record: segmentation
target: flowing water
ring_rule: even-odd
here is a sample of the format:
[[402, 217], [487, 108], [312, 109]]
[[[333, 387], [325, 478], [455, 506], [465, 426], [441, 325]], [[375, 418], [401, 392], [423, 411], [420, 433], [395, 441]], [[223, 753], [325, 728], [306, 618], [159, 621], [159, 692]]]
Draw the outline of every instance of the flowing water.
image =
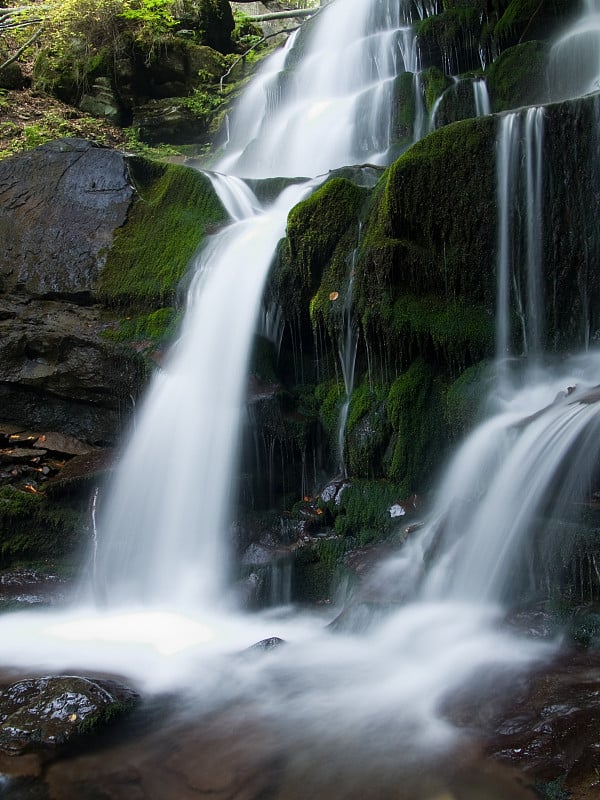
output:
[[[529, 532], [536, 516], [561, 510], [577, 498], [590, 465], [577, 454], [599, 455], [590, 442], [600, 440], [593, 388], [600, 382], [600, 360], [594, 355], [526, 380], [522, 390], [508, 385], [489, 418], [458, 451], [443, 481], [428, 525], [380, 568], [374, 581], [384, 612], [359, 635], [343, 627], [335, 636], [324, 628], [324, 617], [282, 613], [240, 614], [225, 603], [228, 568], [227, 532], [250, 342], [257, 325], [263, 286], [290, 208], [313, 187], [309, 182], [288, 188], [271, 207], [263, 207], [239, 176], [316, 175], [337, 166], [366, 160], [385, 163], [389, 148], [391, 83], [405, 64], [401, 46], [407, 28], [397, 2], [338, 0], [322, 11], [300, 57], [295, 52], [298, 36], [272, 58], [246, 92], [230, 122], [228, 146], [212, 180], [233, 221], [199, 253], [180, 339], [139, 411], [136, 426], [99, 517], [95, 588], [109, 608], [77, 606], [63, 613], [5, 615], [0, 621], [4, 663], [31, 669], [83, 669], [121, 673], [148, 690], [195, 688], [194, 714], [249, 703], [276, 729], [282, 743], [329, 769], [332, 754], [347, 764], [369, 761], [376, 770], [417, 764], [427, 756], [438, 756], [463, 736], [442, 712], [450, 694], [465, 687], [484, 698], [489, 681], [512, 675], [547, 656], [551, 648], [516, 635], [501, 626], [507, 600], [528, 589]], [[521, 304], [528, 351], [540, 350], [544, 332], [531, 321], [543, 304], [535, 279], [518, 290], [513, 262], [514, 214], [518, 186], [524, 187], [534, 215], [526, 228], [526, 264], [537, 270], [541, 187], [540, 156], [542, 111], [503, 115], [498, 144], [499, 223], [498, 350], [500, 360], [512, 356], [511, 292], [528, 294]], [[264, 658], [238, 658], [240, 649], [273, 634], [290, 642]], [[525, 143], [525, 175], [520, 177], [522, 139]], [[353, 341], [345, 354], [354, 365]]]
[[550, 53], [550, 80], [551, 94], [554, 99], [564, 99], [579, 96], [600, 90], [600, 0], [583, 0], [580, 16], [555, 42]]

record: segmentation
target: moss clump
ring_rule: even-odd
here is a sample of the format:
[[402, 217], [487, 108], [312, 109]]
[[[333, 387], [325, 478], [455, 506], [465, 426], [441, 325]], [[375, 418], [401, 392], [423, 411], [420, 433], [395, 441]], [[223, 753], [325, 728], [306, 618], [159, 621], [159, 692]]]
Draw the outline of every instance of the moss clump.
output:
[[329, 381], [317, 386], [315, 390], [315, 395], [317, 406], [319, 410], [319, 418], [327, 436], [332, 443], [336, 441], [338, 421], [339, 422], [340, 409], [345, 397], [345, 389], [343, 383], [336, 381]]
[[399, 488], [396, 484], [385, 481], [373, 481], [360, 480], [354, 481], [342, 492], [339, 505], [333, 507], [332, 511], [335, 515], [335, 529], [339, 535], [355, 537], [361, 546], [385, 538], [393, 530], [393, 521], [389, 513], [390, 507], [400, 499]]
[[579, 5], [570, 0], [516, 0], [510, 0], [499, 17], [493, 29], [493, 36], [498, 47], [514, 44], [532, 39], [549, 37], [555, 32], [562, 18], [571, 13]]
[[413, 73], [403, 72], [395, 79], [394, 94], [394, 104], [392, 122], [392, 139], [401, 146], [405, 147], [412, 142], [416, 115], [415, 94], [415, 77]]
[[507, 49], [486, 70], [485, 75], [493, 111], [498, 112], [526, 105], [531, 105], [542, 102], [547, 93], [548, 45], [543, 41], [529, 41]]
[[[388, 339], [389, 326], [401, 309], [394, 310], [394, 301], [409, 290], [413, 297], [438, 297], [437, 301], [460, 312], [461, 308], [493, 309], [495, 292], [495, 253], [489, 248], [496, 240], [495, 120], [489, 116], [454, 123], [438, 130], [413, 146], [389, 168], [375, 190], [372, 209], [365, 224], [356, 271], [355, 292], [357, 309], [370, 340]], [[485, 333], [483, 345], [477, 348], [479, 360], [487, 342]], [[463, 321], [469, 323], [470, 314], [462, 313]], [[454, 310], [445, 316], [452, 324]], [[478, 328], [483, 320], [480, 312]]]
[[452, 79], [435, 66], [429, 68], [422, 73], [421, 78], [427, 111], [430, 113], [439, 97], [453, 84]]
[[41, 496], [28, 493], [11, 486], [0, 487], [0, 563], [4, 566], [26, 559], [36, 559], [59, 556], [72, 552], [78, 542], [83, 526], [83, 516], [76, 509], [66, 505], [51, 503]]
[[167, 307], [145, 314], [137, 315], [120, 320], [117, 327], [106, 329], [103, 333], [104, 338], [114, 342], [147, 342], [155, 346], [159, 345], [172, 339], [180, 321], [180, 315], [173, 307]]
[[489, 362], [483, 361], [469, 368], [449, 387], [445, 397], [446, 418], [451, 434], [457, 438], [464, 436], [468, 431], [472, 429], [477, 421], [482, 410], [482, 400], [487, 396], [489, 387], [492, 377], [492, 373]]
[[434, 470], [438, 468], [441, 454], [439, 444], [445, 437], [442, 396], [442, 388], [428, 365], [422, 360], [416, 360], [407, 371], [395, 380], [390, 389], [387, 400], [387, 411], [394, 434], [388, 471], [389, 477], [400, 485], [402, 496], [422, 489], [431, 480]]
[[387, 386], [371, 386], [365, 379], [352, 393], [349, 406], [346, 427], [346, 463], [351, 475], [362, 478], [383, 478], [383, 458], [391, 432], [385, 408], [385, 401], [387, 394]]
[[287, 239], [281, 251], [278, 265], [274, 272], [271, 288], [277, 299], [281, 299], [287, 308], [300, 314], [312, 297], [312, 313], [327, 319], [329, 310], [329, 292], [340, 290], [342, 282], [348, 279], [347, 259], [358, 240], [358, 225], [363, 205], [370, 192], [344, 178], [332, 178], [308, 198], [293, 208], [288, 217]]
[[417, 24], [416, 30], [419, 49], [427, 66], [434, 65], [454, 74], [479, 67], [479, 43], [482, 36], [485, 15], [479, 7], [461, 5], [448, 8], [440, 14], [426, 17]]
[[137, 196], [131, 207], [126, 224], [116, 232], [100, 277], [98, 295], [105, 303], [142, 309], [171, 305], [179, 282], [209, 229], [226, 221], [226, 213], [207, 177], [189, 168], [164, 164], [135, 157], [129, 160], [130, 175], [137, 189]]

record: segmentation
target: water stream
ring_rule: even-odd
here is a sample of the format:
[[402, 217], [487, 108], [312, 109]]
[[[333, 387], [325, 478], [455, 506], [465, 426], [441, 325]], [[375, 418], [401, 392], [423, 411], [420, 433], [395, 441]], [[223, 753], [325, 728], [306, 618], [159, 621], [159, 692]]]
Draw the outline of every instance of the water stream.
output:
[[[35, 669], [84, 669], [122, 673], [148, 689], [193, 687], [203, 711], [250, 698], [291, 744], [300, 740], [319, 754], [335, 748], [408, 765], [424, 754], [438, 754], [462, 736], [442, 713], [444, 701], [458, 688], [475, 685], [483, 674], [512, 674], [547, 656], [552, 647], [513, 634], [501, 626], [506, 600], [527, 590], [528, 536], [534, 518], [548, 511], [548, 493], [564, 475], [561, 489], [552, 493], [554, 514], [577, 497], [590, 463], [575, 457], [580, 451], [598, 457], [599, 405], [586, 401], [600, 378], [600, 360], [594, 355], [526, 380], [523, 388], [499, 397], [493, 415], [461, 446], [443, 481], [427, 525], [378, 571], [376, 581], [381, 597], [405, 603], [391, 607], [380, 622], [359, 636], [350, 630], [333, 637], [324, 627], [323, 615], [241, 614], [228, 601], [229, 551], [227, 537], [249, 351], [259, 315], [263, 287], [290, 208], [313, 188], [310, 182], [289, 186], [271, 206], [264, 207], [240, 177], [316, 175], [338, 166], [368, 161], [384, 164], [389, 156], [392, 79], [406, 66], [401, 47], [407, 29], [398, 1], [336, 0], [321, 13], [300, 57], [294, 52], [299, 36], [272, 57], [247, 89], [229, 123], [229, 141], [212, 181], [233, 222], [211, 238], [197, 259], [181, 336], [141, 407], [110, 492], [99, 513], [95, 587], [104, 604], [75, 607], [61, 614], [33, 613], [2, 616], [3, 663]], [[516, 286], [513, 256], [517, 185], [525, 185], [532, 216], [526, 227], [526, 271], [535, 272], [539, 263], [542, 112], [535, 109], [501, 117], [498, 150], [499, 242], [497, 351], [500, 360], [514, 356], [510, 323], [511, 294]], [[543, 328], [535, 326], [544, 309], [537, 278], [531, 277], [522, 303], [525, 349], [538, 353], [543, 345]], [[230, 657], [255, 641], [277, 634], [290, 642], [263, 661]], [[348, 313], [344, 352], [350, 388], [356, 347]], [[524, 137], [526, 175], [518, 178]]]

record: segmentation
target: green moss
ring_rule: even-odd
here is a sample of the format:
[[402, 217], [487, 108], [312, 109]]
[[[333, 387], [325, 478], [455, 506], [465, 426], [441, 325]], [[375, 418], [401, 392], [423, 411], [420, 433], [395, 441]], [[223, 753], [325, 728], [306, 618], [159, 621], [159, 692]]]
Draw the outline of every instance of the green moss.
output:
[[145, 314], [137, 315], [120, 320], [117, 327], [106, 329], [103, 333], [103, 337], [115, 342], [135, 342], [144, 341], [156, 346], [171, 340], [180, 322], [180, 316], [173, 307], [167, 307]]
[[52, 503], [41, 496], [24, 492], [11, 486], [0, 487], [0, 561], [4, 566], [26, 559], [35, 559], [60, 556], [71, 552], [79, 541], [84, 521], [82, 514], [76, 509], [67, 505]]
[[308, 198], [294, 207], [289, 214], [287, 232], [291, 245], [291, 255], [297, 266], [304, 274], [307, 285], [313, 288], [320, 277], [318, 272], [313, 275], [313, 269], [319, 266], [318, 260], [325, 262], [333, 255], [339, 240], [346, 232], [349, 225], [357, 225], [361, 206], [365, 198], [365, 190], [358, 187], [349, 180], [342, 178], [335, 178], [328, 181]]
[[384, 538], [392, 531], [394, 522], [390, 516], [389, 511], [390, 507], [400, 499], [399, 488], [396, 484], [385, 481], [374, 481], [358, 480], [351, 483], [342, 493], [339, 505], [334, 507], [336, 532], [341, 535], [356, 537], [361, 546]]
[[447, 8], [440, 14], [426, 17], [416, 24], [417, 42], [425, 65], [435, 65], [453, 72], [476, 68], [479, 61], [479, 43], [483, 35], [485, 14], [479, 7], [461, 5]]
[[495, 148], [496, 122], [490, 117], [458, 122], [436, 131], [412, 147], [390, 167], [376, 188], [371, 209], [365, 225], [355, 272], [355, 306], [369, 342], [393, 346], [402, 367], [424, 346], [432, 357], [440, 356], [454, 374], [487, 355], [491, 344], [491, 314], [494, 308], [495, 286], [496, 197]]
[[383, 455], [388, 444], [391, 431], [385, 410], [385, 401], [387, 394], [387, 388], [383, 386], [372, 386], [364, 379], [354, 390], [351, 396], [346, 427], [346, 461], [350, 474], [355, 477], [366, 478], [383, 478]]
[[421, 77], [421, 82], [423, 87], [427, 112], [431, 112], [437, 100], [453, 83], [450, 77], [445, 74], [437, 66], [433, 66], [422, 72]]
[[345, 391], [343, 383], [335, 381], [329, 381], [317, 386], [315, 390], [315, 396], [319, 412], [319, 417], [323, 427], [329, 439], [332, 443], [336, 441], [338, 423], [339, 419], [340, 409], [345, 397]]
[[389, 477], [400, 485], [403, 496], [421, 490], [431, 482], [434, 471], [438, 468], [443, 449], [440, 445], [447, 438], [443, 419], [442, 388], [428, 365], [423, 360], [418, 360], [392, 383], [387, 400], [387, 413], [394, 432], [394, 437], [388, 471]]
[[493, 35], [498, 46], [523, 42], [529, 39], [544, 38], [552, 36], [556, 31], [562, 18], [579, 10], [576, 0], [511, 0], [503, 10], [493, 29]]
[[129, 213], [126, 224], [117, 231], [100, 278], [98, 294], [104, 303], [141, 308], [170, 305], [179, 282], [208, 230], [226, 221], [226, 214], [207, 177], [189, 168], [152, 162], [135, 156], [129, 160], [130, 172], [138, 193]]
[[403, 72], [395, 79], [394, 98], [394, 103], [392, 123], [392, 139], [397, 142], [405, 146], [412, 142], [416, 111], [415, 101], [414, 82], [415, 77], [413, 73]]
[[505, 50], [485, 71], [485, 76], [493, 112], [498, 112], [526, 105], [532, 105], [543, 101], [546, 94], [546, 87], [549, 45], [540, 41], [528, 41]]
[[487, 397], [492, 375], [489, 362], [483, 361], [465, 370], [458, 379], [451, 384], [445, 396], [445, 416], [451, 432], [454, 437], [458, 438], [463, 436], [474, 427], [481, 414], [483, 398]]

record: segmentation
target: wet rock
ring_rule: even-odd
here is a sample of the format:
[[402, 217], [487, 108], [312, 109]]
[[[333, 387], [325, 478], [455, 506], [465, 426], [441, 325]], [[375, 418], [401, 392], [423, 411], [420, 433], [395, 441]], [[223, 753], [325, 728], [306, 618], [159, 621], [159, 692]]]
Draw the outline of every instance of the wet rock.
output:
[[320, 495], [323, 502], [327, 503], [333, 501], [336, 505], [340, 504], [342, 495], [345, 489], [350, 485], [350, 481], [344, 479], [344, 480], [331, 481], [321, 490]]
[[123, 224], [134, 192], [129, 179], [125, 160], [122, 154], [79, 139], [62, 139], [0, 162], [0, 199], [2, 206], [0, 217], [0, 239], [4, 244], [0, 251], [0, 291], [6, 292], [18, 290], [36, 296], [57, 295], [78, 298], [89, 295], [99, 274], [103, 260], [103, 253], [111, 245], [115, 229]]
[[188, 108], [182, 101], [175, 98], [170, 97], [163, 100], [154, 100], [144, 105], [135, 108], [133, 114], [133, 126], [139, 130], [140, 137], [144, 142], [155, 143], [167, 141], [177, 144], [187, 144], [201, 141], [206, 132], [206, 127], [195, 113]]
[[83, 735], [99, 729], [115, 717], [133, 708], [138, 698], [132, 690], [113, 681], [95, 680], [73, 676], [57, 676], [23, 680], [8, 686], [0, 695], [0, 752], [11, 755], [20, 755], [30, 751], [51, 750], [72, 742]]
[[50, 571], [41, 572], [31, 568], [17, 568], [3, 571], [0, 575], [0, 604], [12, 608], [19, 607], [44, 606], [61, 604], [66, 600], [68, 585], [66, 580], [57, 574]]
[[114, 466], [115, 451], [108, 449], [95, 451], [86, 455], [76, 456], [63, 465], [57, 475], [50, 478], [46, 485], [46, 491], [48, 495], [56, 496], [68, 491], [92, 484], [96, 485], [105, 477], [107, 472]]
[[74, 437], [56, 432], [47, 432], [40, 435], [33, 447], [36, 448], [44, 448], [45, 450], [66, 455], [88, 455], [97, 449]]
[[285, 644], [285, 640], [275, 636], [261, 640], [247, 648], [246, 652], [269, 651], [276, 649]]

